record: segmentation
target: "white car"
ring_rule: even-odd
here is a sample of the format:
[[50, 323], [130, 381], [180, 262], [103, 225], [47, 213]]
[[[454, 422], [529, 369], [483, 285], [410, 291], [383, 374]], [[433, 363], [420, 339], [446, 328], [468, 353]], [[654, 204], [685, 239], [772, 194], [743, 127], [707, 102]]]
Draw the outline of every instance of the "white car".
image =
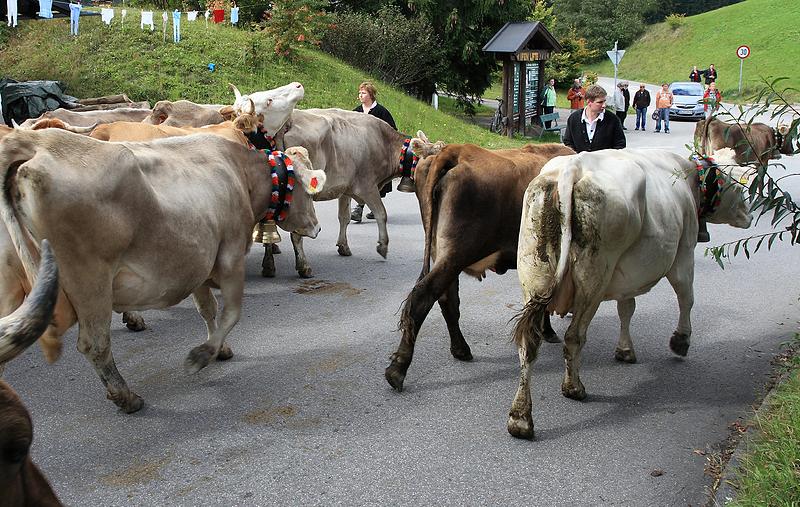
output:
[[673, 95], [673, 105], [670, 109], [670, 119], [677, 118], [684, 118], [698, 120], [703, 119], [705, 115], [704, 111], [703, 98], [705, 90], [701, 83], [691, 82], [674, 82], [670, 84], [669, 88]]

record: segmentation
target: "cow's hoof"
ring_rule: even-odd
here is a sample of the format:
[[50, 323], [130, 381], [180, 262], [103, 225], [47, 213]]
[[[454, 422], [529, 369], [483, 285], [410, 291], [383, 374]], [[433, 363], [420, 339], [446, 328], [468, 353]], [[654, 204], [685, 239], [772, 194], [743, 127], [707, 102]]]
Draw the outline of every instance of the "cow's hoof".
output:
[[262, 277], [266, 277], [273, 278], [276, 276], [276, 271], [274, 266], [270, 267], [272, 268], [262, 268], [261, 275]]
[[385, 259], [387, 258], [388, 250], [388, 245], [384, 244], [378, 244], [377, 248], [377, 252]]
[[146, 329], [146, 325], [144, 319], [140, 314], [133, 312], [123, 312], [122, 319], [123, 323], [125, 323], [127, 328], [132, 331], [138, 332]]
[[688, 335], [680, 333], [674, 332], [670, 340], [670, 349], [676, 354], [683, 357], [687, 355], [690, 343]]
[[401, 392], [403, 391], [403, 387], [405, 376], [405, 372], [401, 371], [401, 368], [393, 364], [386, 368], [385, 373], [385, 377], [388, 382], [396, 391]]
[[338, 247], [338, 254], [341, 256], [351, 256], [352, 254], [348, 245], [337, 245]]
[[111, 400], [124, 412], [128, 414], [139, 411], [143, 407], [144, 403], [141, 397], [132, 392], [124, 393], [113, 393], [107, 390], [107, 398]]
[[302, 269], [298, 269], [298, 274], [301, 278], [305, 278], [305, 279], [314, 277], [313, 276], [313, 272], [311, 267], [307, 267]]
[[278, 244], [277, 243], [273, 243], [271, 246], [271, 250], [273, 254], [280, 254], [282, 253], [280, 248]]
[[224, 344], [218, 353], [216, 359], [219, 361], [225, 361], [230, 359], [234, 356], [231, 348], [228, 344]]
[[209, 364], [210, 360], [214, 357], [214, 351], [211, 345], [207, 344], [202, 345], [192, 349], [185, 360], [184, 365], [184, 369], [189, 375], [197, 372]]
[[627, 349], [615, 348], [615, 359], [618, 361], [627, 363], [632, 364], [636, 364], [637, 360], [635, 353], [633, 349]]
[[530, 415], [524, 416], [512, 413], [509, 417], [507, 424], [507, 430], [514, 438], [533, 440], [534, 438], [534, 428], [531, 416]]
[[549, 343], [561, 343], [561, 339], [559, 337], [555, 332], [551, 330], [544, 333], [543, 334], [543, 340]]
[[468, 345], [463, 346], [465, 347], [451, 347], [451, 353], [453, 357], [461, 361], [473, 361], [473, 356], [470, 349]]
[[584, 386], [582, 384], [574, 385], [570, 383], [562, 383], [562, 393], [565, 397], [579, 401], [585, 400], [587, 396]]

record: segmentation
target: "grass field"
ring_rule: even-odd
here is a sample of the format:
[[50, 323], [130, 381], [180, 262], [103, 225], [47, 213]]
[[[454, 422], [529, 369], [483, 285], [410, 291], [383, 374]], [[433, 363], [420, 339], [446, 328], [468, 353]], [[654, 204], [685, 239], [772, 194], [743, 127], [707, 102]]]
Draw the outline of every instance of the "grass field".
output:
[[[22, 20], [16, 30], [0, 27], [0, 67], [3, 75], [20, 81], [41, 79], [61, 81], [67, 85], [67, 92], [80, 98], [125, 93], [134, 100], [149, 100], [152, 104], [161, 99], [177, 100], [181, 98], [204, 103], [232, 103], [234, 97], [227, 84], [234, 83], [243, 93], [273, 88], [294, 81], [304, 83], [306, 94], [299, 108], [336, 107], [351, 109], [357, 105], [357, 88], [359, 83], [372, 77], [323, 53], [305, 48], [294, 61], [276, 60], [268, 40], [256, 33], [211, 23], [207, 29], [204, 20], [182, 23], [181, 43], [173, 44], [169, 26], [166, 43], [160, 29], [152, 32], [139, 29], [140, 11], [129, 8], [125, 29], [121, 29], [117, 17], [110, 28], [102, 24], [99, 17], [81, 17], [79, 37], [69, 36], [69, 19], [37, 20]], [[375, 80], [379, 93], [378, 100], [390, 109], [400, 130], [412, 135], [421, 129], [433, 140], [441, 139], [451, 143], [470, 142], [489, 148], [521, 146], [525, 140], [502, 137], [454, 116], [435, 110], [427, 104]], [[216, 63], [215, 72], [208, 71], [208, 63]]]
[[[751, 54], [744, 62], [743, 96], [747, 96], [760, 85], [760, 76], [789, 77], [782, 85], [800, 88], [800, 3], [795, 0], [749, 0], [695, 16], [685, 18], [683, 26], [673, 30], [666, 22], [649, 27], [646, 34], [626, 50], [617, 72], [626, 79], [654, 83], [678, 81], [687, 81], [693, 64], [704, 70], [713, 62], [719, 73], [718, 85], [728, 99], [734, 98], [738, 89], [740, 60], [736, 55], [737, 47], [744, 44], [750, 46]], [[589, 67], [601, 75], [613, 76], [613, 67], [608, 58]], [[791, 94], [792, 100], [800, 100], [800, 92], [796, 91]]]

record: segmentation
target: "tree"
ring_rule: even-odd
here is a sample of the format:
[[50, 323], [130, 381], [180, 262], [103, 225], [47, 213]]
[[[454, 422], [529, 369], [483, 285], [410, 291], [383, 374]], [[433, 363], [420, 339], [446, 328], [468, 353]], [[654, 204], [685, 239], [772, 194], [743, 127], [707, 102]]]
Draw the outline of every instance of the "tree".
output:
[[[799, 177], [800, 173], [789, 173], [775, 178], [769, 170], [786, 167], [779, 163], [772, 163], [763, 165], [759, 164], [752, 180], [747, 183], [748, 197], [751, 203], [751, 211], [756, 214], [757, 220], [771, 215], [770, 224], [774, 231], [754, 235], [707, 249], [705, 255], [711, 255], [720, 266], [724, 268], [724, 261], [742, 252], [749, 259], [751, 252], [756, 253], [766, 241], [768, 251], [776, 241], [788, 240], [792, 246], [800, 243], [800, 206], [783, 185], [787, 179]], [[795, 142], [795, 153], [800, 153], [798, 130], [800, 129], [800, 109], [787, 100], [786, 95], [787, 90], [798, 91], [790, 88], [777, 89], [781, 81], [788, 79], [784, 77], [770, 81], [762, 78], [764, 85], [754, 99], [756, 105], [746, 110], [740, 107], [737, 119], [743, 129], [747, 129], [757, 115], [768, 114], [772, 120], [789, 115], [793, 118], [786, 135]], [[745, 121], [746, 116], [751, 119]]]

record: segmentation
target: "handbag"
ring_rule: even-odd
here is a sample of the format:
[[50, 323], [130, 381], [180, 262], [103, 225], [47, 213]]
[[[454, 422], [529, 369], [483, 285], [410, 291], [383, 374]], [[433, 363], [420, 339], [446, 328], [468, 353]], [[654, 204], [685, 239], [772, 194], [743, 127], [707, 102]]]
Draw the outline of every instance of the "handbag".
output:
[[658, 111], [659, 110], [654, 110], [651, 116], [652, 120], [657, 120], [659, 116]]

